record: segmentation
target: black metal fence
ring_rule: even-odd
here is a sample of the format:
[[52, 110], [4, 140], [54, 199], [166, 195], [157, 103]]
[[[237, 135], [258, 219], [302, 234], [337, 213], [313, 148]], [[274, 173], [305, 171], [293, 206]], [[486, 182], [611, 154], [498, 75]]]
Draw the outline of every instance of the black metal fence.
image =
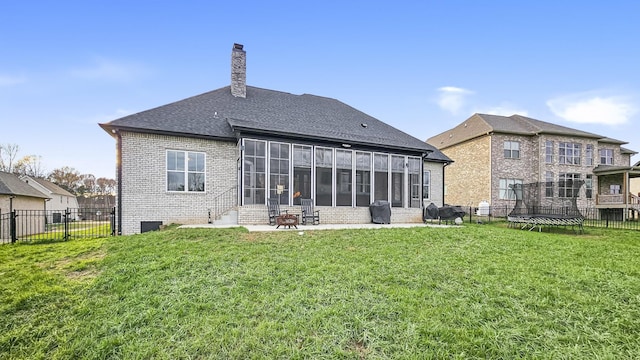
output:
[[[587, 208], [580, 208], [579, 211], [584, 219], [583, 227], [591, 227], [632, 230], [640, 230], [640, 216], [638, 211], [633, 209], [626, 210], [624, 209], [609, 209]], [[468, 207], [460, 206], [466, 213], [464, 221], [473, 222], [482, 222], [507, 221], [507, 218], [513, 207], [506, 206], [498, 207]], [[561, 215], [566, 213], [566, 208], [545, 208], [544, 214], [557, 214]]]
[[0, 214], [0, 243], [51, 241], [63, 241], [75, 238], [105, 237], [115, 235], [115, 208], [82, 208], [78, 209], [54, 210], [15, 210], [10, 213]]

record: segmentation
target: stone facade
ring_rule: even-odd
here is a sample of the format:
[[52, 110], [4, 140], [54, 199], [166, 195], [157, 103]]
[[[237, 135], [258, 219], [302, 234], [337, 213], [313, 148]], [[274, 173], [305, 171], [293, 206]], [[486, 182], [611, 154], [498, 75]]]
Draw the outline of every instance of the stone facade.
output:
[[[500, 199], [500, 179], [519, 179], [524, 183], [545, 182], [546, 172], [552, 172], [554, 181], [558, 181], [559, 173], [569, 173], [580, 174], [580, 180], [586, 180], [589, 174], [592, 179], [592, 197], [586, 198], [586, 186], [582, 187], [577, 203], [578, 207], [593, 207], [595, 203], [597, 193], [608, 193], [609, 181], [605, 184], [598, 184], [598, 179], [593, 173], [593, 169], [600, 164], [599, 149], [613, 149], [614, 165], [630, 166], [630, 156], [621, 152], [620, 145], [599, 142], [592, 138], [582, 138], [545, 134], [526, 136], [514, 134], [496, 134], [492, 133], [442, 149], [443, 153], [455, 161], [447, 167], [445, 181], [446, 185], [445, 202], [449, 204], [468, 206], [475, 206], [485, 199], [494, 207], [512, 207], [516, 201]], [[577, 143], [581, 145], [580, 165], [560, 164], [558, 147], [560, 142]], [[520, 146], [520, 158], [504, 158], [504, 141], [518, 142]], [[549, 164], [546, 160], [546, 141], [553, 141], [553, 159]], [[592, 162], [586, 160], [586, 148], [588, 144], [593, 147]], [[612, 178], [613, 183], [621, 183], [621, 178]]]

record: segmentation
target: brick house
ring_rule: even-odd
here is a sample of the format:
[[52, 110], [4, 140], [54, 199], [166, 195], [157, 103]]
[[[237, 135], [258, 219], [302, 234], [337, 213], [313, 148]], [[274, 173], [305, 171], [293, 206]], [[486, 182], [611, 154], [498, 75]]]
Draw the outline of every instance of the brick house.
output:
[[142, 232], [148, 224], [177, 223], [186, 224], [214, 222], [223, 214], [234, 214], [234, 224], [268, 224], [267, 198], [278, 198], [281, 209], [300, 214], [300, 198], [312, 198], [323, 223], [370, 223], [369, 205], [376, 200], [387, 200], [392, 204], [392, 222], [421, 222], [423, 203], [443, 204], [444, 167], [452, 161], [434, 147], [337, 100], [308, 94], [298, 95], [246, 85], [246, 54], [241, 44], [234, 44], [231, 56], [231, 85], [99, 125], [116, 139], [117, 156], [117, 218], [119, 233], [126, 234]]
[[[571, 180], [585, 180], [584, 185], [577, 200], [578, 207], [594, 207], [604, 209], [615, 209], [622, 217], [623, 209], [633, 210], [638, 208], [638, 197], [630, 193], [630, 178], [640, 177], [640, 167], [631, 165], [631, 156], [637, 153], [623, 147], [627, 142], [518, 115], [506, 116], [475, 114], [455, 127], [428, 139], [427, 143], [436, 147], [456, 162], [447, 167], [445, 186], [445, 203], [477, 207], [481, 201], [487, 201], [495, 208], [511, 208], [516, 198], [508, 186], [515, 183], [556, 182], [561, 186]], [[563, 197], [563, 188], [548, 191], [549, 197]]]

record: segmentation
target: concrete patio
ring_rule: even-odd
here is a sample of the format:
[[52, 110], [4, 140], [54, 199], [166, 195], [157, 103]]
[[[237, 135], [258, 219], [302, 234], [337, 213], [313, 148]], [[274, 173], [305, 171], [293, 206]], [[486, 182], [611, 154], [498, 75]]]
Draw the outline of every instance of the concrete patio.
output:
[[452, 225], [433, 223], [402, 223], [380, 224], [370, 223], [368, 224], [330, 224], [308, 225], [298, 225], [297, 228], [293, 227], [289, 228], [282, 226], [278, 228], [274, 225], [244, 225], [228, 224], [224, 225], [204, 224], [182, 225], [178, 228], [222, 228], [243, 227], [247, 228], [249, 232], [284, 231], [308, 231], [327, 230], [350, 229], [373, 229], [396, 228], [427, 227], [460, 227], [456, 225]]

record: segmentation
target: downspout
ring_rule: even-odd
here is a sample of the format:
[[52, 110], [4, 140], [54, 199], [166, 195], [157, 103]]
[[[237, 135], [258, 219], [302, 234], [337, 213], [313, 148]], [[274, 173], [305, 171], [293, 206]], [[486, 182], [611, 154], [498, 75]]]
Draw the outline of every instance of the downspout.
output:
[[445, 175], [446, 169], [445, 171], [446, 166], [450, 165], [452, 163], [450, 162], [445, 162], [443, 167], [442, 178], [442, 195], [443, 193], [442, 202], [443, 200], [442, 206], [446, 205], [445, 204], [445, 186], [446, 188], [445, 181]]
[[122, 137], [119, 131], [114, 129], [113, 131], [116, 135], [116, 140], [117, 144], [116, 149], [116, 163], [117, 191], [117, 234], [122, 236]]

